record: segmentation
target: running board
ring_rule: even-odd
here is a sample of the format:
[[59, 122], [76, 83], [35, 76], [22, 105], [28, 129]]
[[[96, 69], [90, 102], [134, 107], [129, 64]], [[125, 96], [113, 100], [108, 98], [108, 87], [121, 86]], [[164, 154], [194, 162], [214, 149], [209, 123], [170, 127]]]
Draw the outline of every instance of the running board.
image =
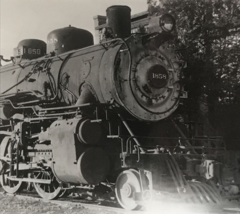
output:
[[43, 179], [39, 179], [25, 178], [10, 177], [6, 178], [12, 181], [28, 182], [37, 183], [47, 184], [51, 184], [52, 181], [51, 180]]

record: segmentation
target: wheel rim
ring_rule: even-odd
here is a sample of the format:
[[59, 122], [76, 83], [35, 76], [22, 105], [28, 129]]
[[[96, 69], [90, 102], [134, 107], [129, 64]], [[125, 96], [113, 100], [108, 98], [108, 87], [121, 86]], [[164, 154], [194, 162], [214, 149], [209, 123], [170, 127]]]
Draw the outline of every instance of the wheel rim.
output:
[[12, 181], [8, 179], [9, 175], [9, 172], [6, 171], [9, 169], [5, 169], [3, 172], [3, 174], [1, 176], [1, 183], [2, 187], [7, 193], [11, 193], [12, 194], [17, 192], [21, 189], [22, 185], [22, 182], [16, 181]]
[[34, 173], [36, 179], [50, 179], [51, 181], [51, 183], [50, 184], [34, 183], [34, 186], [38, 194], [43, 198], [47, 200], [51, 200], [56, 198], [60, 196], [62, 193], [62, 188], [60, 184], [57, 180], [52, 171], [39, 171]]
[[69, 196], [71, 193], [71, 191], [64, 189], [62, 190], [61, 191], [61, 192], [58, 197], [60, 198], [64, 198]]
[[140, 207], [136, 202], [134, 198], [134, 193], [142, 191], [141, 190], [140, 183], [139, 174], [137, 171], [133, 170], [126, 170], [119, 174], [119, 175], [117, 179], [116, 184], [115, 190], [116, 196], [120, 205], [125, 209], [130, 210], [139, 209]]
[[[12, 181], [8, 179], [9, 175], [9, 165], [3, 165], [1, 162], [0, 166], [0, 170], [2, 170], [2, 175], [0, 175], [0, 180], [2, 187], [3, 188], [5, 192], [13, 194], [20, 190], [22, 186], [22, 182], [18, 181]], [[11, 145], [9, 139], [10, 141], [10, 137], [5, 137], [2, 142], [0, 148], [0, 157], [9, 157], [8, 151], [8, 147]], [[4, 168], [4, 169], [1, 168], [5, 167]]]

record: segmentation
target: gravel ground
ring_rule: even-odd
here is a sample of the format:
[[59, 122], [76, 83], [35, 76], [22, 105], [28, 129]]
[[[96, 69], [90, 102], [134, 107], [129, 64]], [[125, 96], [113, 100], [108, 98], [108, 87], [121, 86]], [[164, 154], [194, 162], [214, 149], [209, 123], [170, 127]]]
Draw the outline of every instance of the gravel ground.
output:
[[111, 211], [107, 211], [101, 208], [97, 209], [90, 209], [86, 208], [81, 205], [77, 204], [71, 204], [65, 203], [61, 205], [55, 204], [53, 204], [49, 202], [44, 202], [38, 199], [34, 199], [26, 198], [22, 199], [15, 196], [11, 196], [5, 195], [0, 194], [0, 214], [54, 214], [106, 214], [118, 214], [115, 212]]
[[[97, 208], [87, 208], [78, 203], [60, 202], [56, 203], [45, 202], [39, 199], [35, 198], [21, 198], [18, 196], [11, 196], [3, 194], [0, 194], [0, 214], [97, 214], [120, 214], [124, 213], [113, 210], [107, 210], [101, 207]], [[201, 205], [191, 205], [185, 207], [180, 204], [176, 204], [170, 209], [168, 204], [165, 205], [165, 209], [161, 204], [161, 209], [158, 211], [159, 205], [151, 207], [151, 212], [153, 211], [152, 209], [154, 208], [154, 213], [160, 213], [167, 214], [171, 213], [192, 214], [194, 213], [199, 214], [218, 214], [222, 213], [240, 214], [239, 203], [226, 203], [226, 206], [222, 206], [224, 207], [233, 208], [224, 213], [222, 209], [218, 209], [214, 206], [206, 206], [202, 207]], [[148, 213], [148, 209], [146, 211], [141, 213]], [[185, 208], [182, 210], [179, 208]], [[165, 210], [171, 210], [169, 212]], [[128, 214], [131, 212], [126, 212]], [[172, 210], [173, 208], [174, 212]]]

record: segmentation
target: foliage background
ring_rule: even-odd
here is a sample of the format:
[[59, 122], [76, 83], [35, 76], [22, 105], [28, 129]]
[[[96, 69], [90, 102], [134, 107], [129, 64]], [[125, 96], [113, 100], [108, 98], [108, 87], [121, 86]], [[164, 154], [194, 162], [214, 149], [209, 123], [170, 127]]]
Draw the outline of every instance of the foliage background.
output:
[[177, 39], [178, 37], [177, 47], [182, 53], [187, 62], [187, 66], [184, 71], [184, 77], [183, 82], [189, 94], [188, 103], [184, 103], [186, 108], [193, 109], [201, 114], [205, 116], [205, 120], [209, 121], [214, 128], [220, 135], [224, 136], [227, 146], [236, 148], [236, 144], [240, 144], [240, 47], [240, 0], [147, 0], [149, 15], [157, 15], [163, 12], [169, 12], [176, 18], [177, 30]]

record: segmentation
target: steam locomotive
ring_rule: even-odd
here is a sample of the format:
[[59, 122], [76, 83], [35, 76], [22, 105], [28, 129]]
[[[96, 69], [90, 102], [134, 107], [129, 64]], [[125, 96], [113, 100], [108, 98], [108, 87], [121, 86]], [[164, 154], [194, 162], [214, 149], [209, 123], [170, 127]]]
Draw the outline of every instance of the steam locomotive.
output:
[[208, 147], [210, 140], [188, 138], [187, 126], [174, 119], [174, 115], [186, 93], [181, 83], [182, 69], [182, 62], [172, 43], [175, 36], [175, 19], [170, 14], [148, 17], [137, 26], [138, 30], [131, 32], [133, 28], [129, 6], [112, 6], [107, 9], [107, 23], [103, 24], [100, 30], [100, 43], [93, 46], [93, 37], [90, 32], [70, 26], [52, 31], [48, 36], [47, 43], [34, 39], [22, 40], [15, 50], [15, 56], [10, 64], [0, 67], [0, 116], [1, 120], [0, 133], [1, 186], [7, 193], [15, 193], [20, 191], [31, 182], [40, 196], [49, 200], [59, 197], [72, 190], [86, 190], [103, 194], [114, 191], [119, 204], [124, 208], [131, 210], [139, 208], [144, 202], [154, 199], [169, 197], [193, 202], [220, 203], [222, 199], [215, 186], [218, 156]]

